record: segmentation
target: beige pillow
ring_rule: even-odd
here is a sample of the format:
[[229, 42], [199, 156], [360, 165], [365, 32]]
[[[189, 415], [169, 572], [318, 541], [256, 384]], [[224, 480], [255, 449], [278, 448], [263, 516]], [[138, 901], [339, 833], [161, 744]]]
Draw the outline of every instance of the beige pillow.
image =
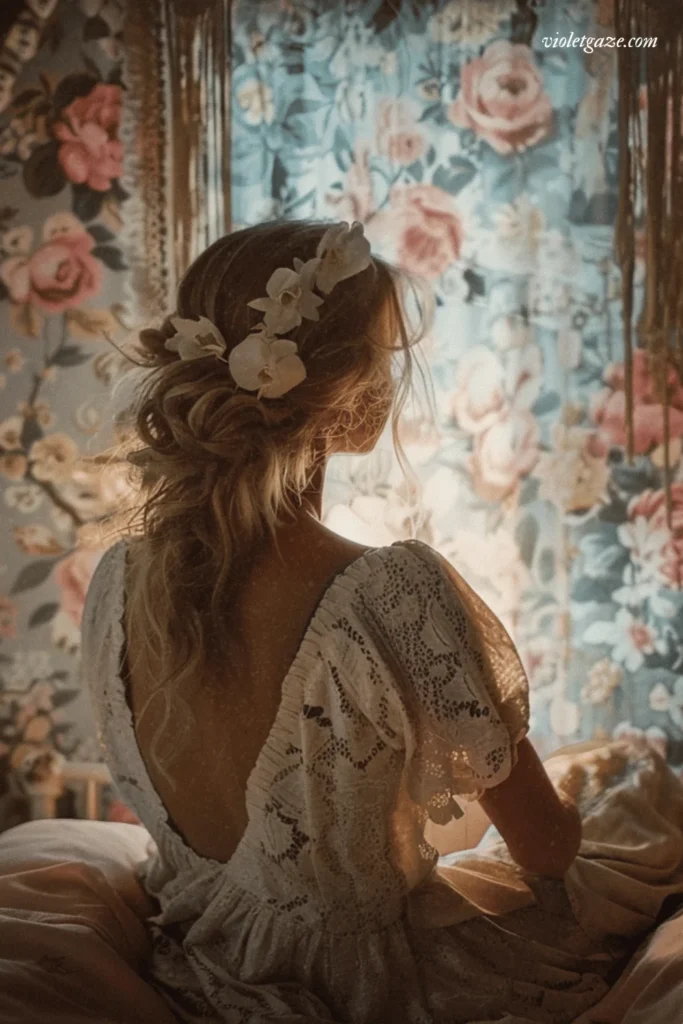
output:
[[175, 1019], [162, 999], [144, 980], [144, 967], [152, 948], [144, 920], [156, 909], [136, 879], [136, 868], [146, 857], [150, 836], [140, 825], [56, 819], [26, 823], [0, 835], [0, 1020], [5, 1024], [84, 1024], [98, 1020], [99, 1024], [174, 1024]]
[[143, 919], [156, 913], [155, 904], [145, 893], [136, 877], [136, 870], [147, 857], [148, 847], [154, 848], [153, 840], [144, 827], [120, 823], [63, 819], [46, 819], [22, 824], [0, 835], [0, 876], [33, 867], [45, 866], [75, 861], [96, 868], [130, 908]]

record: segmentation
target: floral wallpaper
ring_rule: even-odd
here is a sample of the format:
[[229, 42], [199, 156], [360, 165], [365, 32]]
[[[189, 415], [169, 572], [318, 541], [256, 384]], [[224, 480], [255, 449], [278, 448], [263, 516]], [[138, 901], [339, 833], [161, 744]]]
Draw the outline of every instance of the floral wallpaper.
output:
[[[417, 401], [403, 423], [403, 440], [423, 487], [421, 499], [406, 486], [387, 445], [366, 459], [337, 458], [329, 467], [325, 522], [358, 542], [383, 545], [408, 534], [412, 516], [421, 516], [420, 536], [447, 557], [502, 617], [522, 651], [532, 690], [532, 738], [543, 755], [566, 743], [629, 733], [652, 743], [676, 765], [683, 764], [683, 384], [675, 378], [671, 428], [675, 468], [673, 533], [667, 528], [663, 482], [663, 419], [643, 353], [636, 353], [636, 459], [627, 461], [620, 277], [612, 257], [619, 163], [615, 50], [544, 45], [543, 38], [613, 35], [611, 3], [576, 0], [538, 6], [537, 19], [526, 3], [502, 0], [413, 3], [360, 2], [300, 4], [286, 0], [236, 6], [233, 88], [233, 214], [236, 226], [275, 216], [361, 219], [376, 251], [432, 281], [438, 302], [437, 321], [421, 352], [434, 380], [435, 418]], [[636, 275], [643, 280], [643, 236]]]
[[[537, 26], [529, 5], [511, 0], [361, 0], [266, 0], [258, 5], [241, 0], [233, 8], [232, 203], [235, 227], [276, 216], [361, 219], [375, 250], [431, 281], [439, 304], [434, 328], [420, 349], [434, 384], [434, 418], [418, 396], [403, 418], [403, 443], [423, 486], [420, 497], [402, 480], [387, 437], [371, 457], [333, 459], [328, 472], [325, 522], [342, 534], [372, 545], [404, 538], [417, 518], [420, 536], [447, 556], [501, 616], [521, 649], [532, 687], [532, 737], [542, 754], [572, 741], [629, 733], [655, 744], [675, 766], [683, 764], [683, 384], [673, 378], [674, 531], [667, 528], [663, 488], [663, 419], [643, 355], [636, 354], [636, 456], [631, 466], [625, 455], [625, 405], [619, 274], [612, 259], [619, 162], [614, 50], [544, 47], [542, 37], [610, 34], [610, 3], [585, 0], [539, 6]], [[79, 454], [101, 449], [110, 437], [106, 395], [119, 366], [105, 340], [126, 329], [125, 191], [120, 123], [125, 94], [121, 79], [122, 9], [119, 0], [44, 0], [38, 45], [25, 53], [10, 95], [0, 90], [0, 406], [0, 478], [4, 528], [0, 570], [0, 802], [12, 767], [28, 752], [56, 750], [80, 761], [100, 758], [86, 701], [76, 686], [80, 618], [87, 585], [99, 555], [87, 523], [117, 496], [117, 479], [96, 480], [79, 465]]]
[[29, 752], [52, 749], [74, 759], [100, 759], [87, 704], [75, 685], [84, 594], [100, 552], [92, 546], [87, 524], [111, 496], [102, 492], [106, 485], [79, 468], [79, 456], [89, 451], [89, 444], [107, 436], [106, 397], [116, 366], [103, 335], [120, 336], [125, 321], [123, 300], [127, 266], [120, 242], [125, 192], [122, 186], [123, 148], [119, 135], [122, 102], [121, 57], [122, 5], [116, 0], [66, 0], [41, 6], [43, 19], [10, 90], [3, 94], [0, 121], [0, 469], [3, 532], [0, 571], [0, 800], [8, 794], [10, 769]]

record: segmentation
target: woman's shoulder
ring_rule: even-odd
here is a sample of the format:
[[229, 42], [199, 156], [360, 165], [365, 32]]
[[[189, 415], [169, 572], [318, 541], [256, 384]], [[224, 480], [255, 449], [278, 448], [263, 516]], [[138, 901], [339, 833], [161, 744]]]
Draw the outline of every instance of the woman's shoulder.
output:
[[93, 563], [93, 567], [86, 593], [83, 616], [83, 627], [95, 617], [99, 618], [105, 605], [116, 605], [120, 598], [116, 584], [118, 580], [118, 567], [123, 565], [128, 545], [128, 538], [122, 538], [115, 541], [106, 548], [99, 551]]
[[344, 574], [349, 575], [360, 584], [368, 584], [373, 580], [383, 586], [387, 579], [407, 577], [414, 581], [418, 577], [423, 578], [438, 569], [440, 556], [424, 542], [412, 539], [400, 539], [376, 546], [359, 543], [335, 533], [320, 524], [316, 524], [308, 535], [298, 539], [302, 559], [312, 558], [315, 552], [327, 578]]

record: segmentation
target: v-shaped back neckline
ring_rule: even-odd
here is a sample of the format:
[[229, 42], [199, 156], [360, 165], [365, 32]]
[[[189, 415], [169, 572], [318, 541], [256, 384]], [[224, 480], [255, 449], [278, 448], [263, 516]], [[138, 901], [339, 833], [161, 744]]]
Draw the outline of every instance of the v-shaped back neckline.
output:
[[[119, 612], [115, 624], [116, 662], [117, 670], [111, 683], [119, 690], [120, 705], [125, 711], [125, 723], [131, 734], [131, 748], [136, 761], [135, 773], [155, 803], [162, 826], [167, 828], [175, 846], [181, 848], [184, 855], [215, 868], [226, 869], [238, 855], [249, 827], [249, 820], [229, 859], [222, 862], [206, 856], [194, 849], [175, 824], [149, 775], [135, 730], [134, 718], [127, 687], [122, 674], [127, 663], [127, 640], [125, 628], [125, 581], [130, 538], [126, 537], [118, 541], [109, 552], [118, 548], [115, 570], [114, 586], [120, 595]], [[247, 779], [244, 796], [247, 801], [254, 782], [264, 771], [264, 759], [278, 730], [283, 709], [302, 663], [309, 654], [308, 647], [311, 635], [321, 617], [332, 603], [334, 592], [342, 582], [354, 577], [360, 582], [367, 564], [383, 552], [398, 546], [411, 545], [411, 540], [397, 540], [390, 545], [368, 549], [329, 579], [321, 596], [315, 605], [298, 645], [295, 655], [282, 681], [278, 706], [264, 742]]]

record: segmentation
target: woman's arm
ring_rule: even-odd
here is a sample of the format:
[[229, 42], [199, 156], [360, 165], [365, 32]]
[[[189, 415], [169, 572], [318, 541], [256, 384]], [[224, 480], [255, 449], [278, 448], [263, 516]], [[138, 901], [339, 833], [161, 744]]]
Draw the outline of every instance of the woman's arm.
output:
[[517, 747], [518, 760], [508, 778], [498, 786], [488, 790], [479, 801], [483, 809], [504, 839], [515, 862], [526, 871], [547, 876], [562, 878], [578, 854], [582, 836], [582, 825], [576, 806], [570, 799], [556, 791], [531, 743], [525, 738]]

